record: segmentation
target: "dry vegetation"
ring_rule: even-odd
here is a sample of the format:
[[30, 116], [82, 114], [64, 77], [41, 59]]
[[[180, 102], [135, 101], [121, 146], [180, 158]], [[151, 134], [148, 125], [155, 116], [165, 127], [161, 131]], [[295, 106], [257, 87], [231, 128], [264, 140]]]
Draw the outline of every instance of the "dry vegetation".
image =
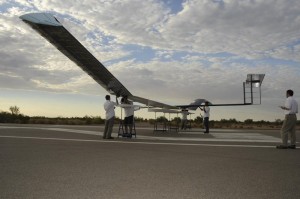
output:
[[[21, 114], [13, 112], [12, 113], [6, 112], [0, 112], [0, 123], [7, 123], [30, 124], [44, 124], [67, 125], [102, 125], [105, 123], [105, 119], [101, 118], [100, 116], [96, 116], [72, 117], [68, 118], [62, 117], [57, 117], [53, 118], [37, 116], [31, 117]], [[248, 119], [244, 121], [238, 121], [235, 119], [222, 119], [219, 121], [210, 120], [210, 128], [235, 129], [280, 129], [282, 125], [282, 120], [278, 119], [272, 122], [268, 121], [253, 121], [252, 119]], [[169, 122], [164, 116], [154, 119], [146, 119], [138, 117], [135, 117], [136, 126], [141, 127], [153, 127], [154, 123], [162, 123], [168, 126], [170, 125], [173, 127], [179, 127], [182, 120], [178, 117], [174, 118]], [[197, 117], [194, 119], [189, 121], [188, 125], [194, 128], [203, 128], [203, 120], [201, 117]], [[300, 121], [297, 121], [297, 129], [300, 129]], [[116, 124], [119, 123], [120, 118], [116, 118]]]

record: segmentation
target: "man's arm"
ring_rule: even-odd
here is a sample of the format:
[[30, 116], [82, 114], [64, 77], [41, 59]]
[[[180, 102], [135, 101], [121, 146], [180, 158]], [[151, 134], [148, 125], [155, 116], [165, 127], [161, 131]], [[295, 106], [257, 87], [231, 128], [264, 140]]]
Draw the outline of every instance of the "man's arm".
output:
[[281, 109], [286, 110], [292, 110], [284, 106], [279, 106]]

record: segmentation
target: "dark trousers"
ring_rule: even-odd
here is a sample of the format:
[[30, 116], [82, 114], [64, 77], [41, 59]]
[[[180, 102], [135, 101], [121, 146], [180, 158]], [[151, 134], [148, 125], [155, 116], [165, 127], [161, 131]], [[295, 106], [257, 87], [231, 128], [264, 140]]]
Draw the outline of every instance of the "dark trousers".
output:
[[128, 126], [129, 128], [129, 133], [132, 134], [132, 129], [133, 125], [134, 117], [132, 114], [131, 116], [125, 117], [124, 120], [125, 129], [125, 133], [128, 134]]
[[204, 120], [204, 125], [206, 130], [204, 131], [207, 133], [209, 133], [209, 117], [205, 117]]

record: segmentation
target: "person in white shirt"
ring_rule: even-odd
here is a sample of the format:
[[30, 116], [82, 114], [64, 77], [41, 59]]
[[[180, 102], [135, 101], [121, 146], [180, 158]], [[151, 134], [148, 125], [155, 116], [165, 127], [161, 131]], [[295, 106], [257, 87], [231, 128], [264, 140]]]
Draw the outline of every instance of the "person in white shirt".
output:
[[104, 108], [106, 112], [106, 116], [105, 127], [103, 137], [103, 139], [113, 139], [113, 137], [111, 135], [113, 128], [115, 116], [115, 110], [114, 112], [115, 107], [118, 103], [117, 97], [115, 102], [110, 101], [110, 95], [106, 95], [105, 100], [106, 98], [106, 102], [104, 104]]
[[[298, 104], [296, 100], [295, 100], [293, 96], [294, 92], [291, 90], [287, 90], [286, 92], [286, 96], [287, 98], [284, 106], [280, 106], [280, 108], [284, 110], [285, 117], [281, 130], [282, 145], [276, 146], [277, 149], [288, 149], [286, 148], [296, 149], [296, 128], [297, 118], [296, 114], [298, 113]], [[290, 136], [291, 145], [288, 146], [288, 138], [289, 134]]]
[[203, 114], [204, 120], [205, 132], [203, 133], [209, 133], [209, 125], [210, 109], [209, 104], [206, 100], [205, 105], [203, 108], [199, 107], [201, 111], [202, 110], [204, 112], [204, 116]]

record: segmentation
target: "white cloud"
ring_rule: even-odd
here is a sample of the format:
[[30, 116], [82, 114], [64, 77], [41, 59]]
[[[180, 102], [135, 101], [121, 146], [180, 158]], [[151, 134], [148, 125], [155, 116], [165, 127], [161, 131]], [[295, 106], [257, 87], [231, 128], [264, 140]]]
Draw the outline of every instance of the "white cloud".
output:
[[276, 48], [276, 49], [268, 51], [265, 53], [267, 57], [268, 56], [279, 59], [292, 61], [299, 62], [300, 62], [300, 44], [290, 47], [286, 46]]
[[[135, 44], [160, 49], [183, 50], [189, 50], [206, 53], [225, 52], [246, 56], [248, 56], [256, 52], [255, 54], [293, 42], [299, 39], [300, 18], [299, 14], [300, 2], [296, 0], [285, 1], [267, 0], [259, 0], [255, 1], [249, 0], [212, 1], [208, 0], [191, 0], [184, 3], [182, 11], [175, 15], [170, 13], [170, 9], [158, 1], [150, 0], [140, 1], [136, 0], [112, 1], [71, 1], [63, 2], [56, 0], [48, 1], [32, 0], [32, 4], [41, 11], [54, 11], [63, 15], [67, 15], [72, 17], [83, 24], [80, 30], [87, 32], [97, 30], [107, 36], [112, 36], [117, 43], [122, 44]], [[28, 1], [19, 1], [19, 3], [26, 5]], [[80, 31], [76, 28], [75, 35]], [[86, 43], [90, 44], [93, 42], [89, 41]], [[93, 41], [101, 40], [98, 38]]]
[[228, 52], [236, 54], [246, 54], [252, 51], [262, 51], [295, 41], [300, 37], [299, 29], [300, 27], [299, 15], [300, 1], [276, 1], [272, 0], [246, 1], [233, 0], [222, 3], [217, 3], [217, 1], [204, 0], [200, 1], [192, 0], [185, 3], [183, 11], [176, 15], [172, 16], [161, 30], [166, 40], [172, 41], [172, 48], [183, 48], [187, 46], [192, 50], [206, 52]]

